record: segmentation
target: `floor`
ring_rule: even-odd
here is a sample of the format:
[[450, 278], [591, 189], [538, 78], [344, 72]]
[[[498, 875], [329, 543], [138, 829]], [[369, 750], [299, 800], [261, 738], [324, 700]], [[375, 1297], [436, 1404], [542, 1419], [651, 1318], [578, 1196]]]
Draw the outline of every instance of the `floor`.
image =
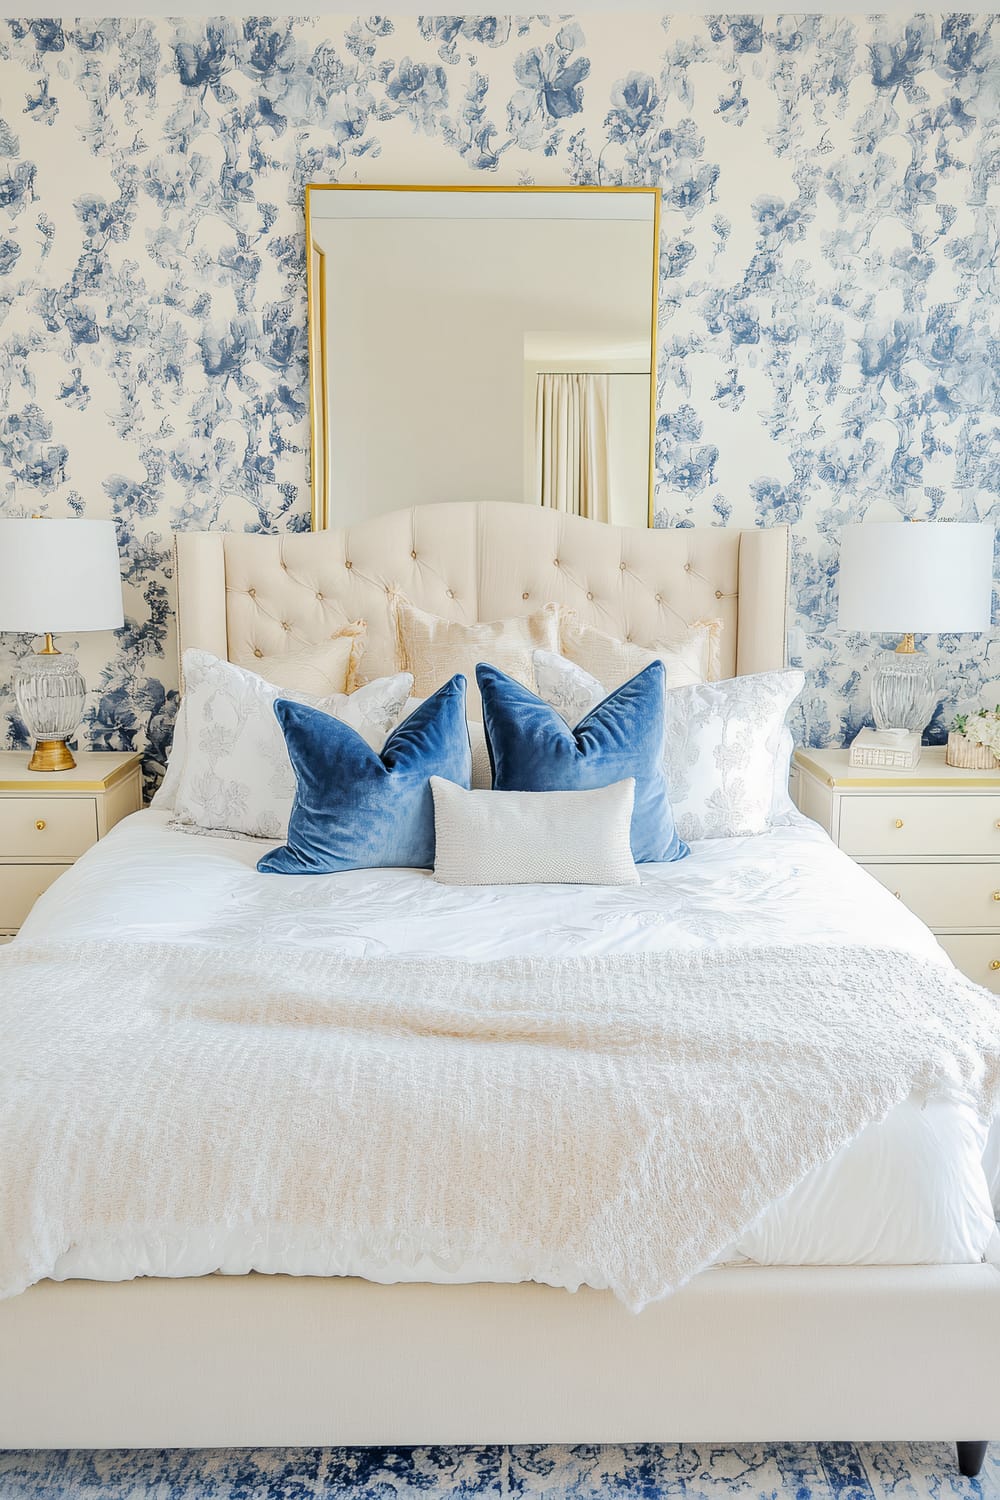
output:
[[856, 1500], [1000, 1496], [1000, 1443], [993, 1445], [979, 1481], [960, 1477], [952, 1446], [944, 1444], [823, 1444], [711, 1446], [635, 1445], [626, 1446], [375, 1449], [311, 1449], [102, 1452], [0, 1452], [0, 1500], [313, 1500], [333, 1496], [364, 1500], [434, 1500], [446, 1496], [610, 1500], [611, 1496], [651, 1500], [663, 1495], [698, 1500], [730, 1495], [771, 1500]]

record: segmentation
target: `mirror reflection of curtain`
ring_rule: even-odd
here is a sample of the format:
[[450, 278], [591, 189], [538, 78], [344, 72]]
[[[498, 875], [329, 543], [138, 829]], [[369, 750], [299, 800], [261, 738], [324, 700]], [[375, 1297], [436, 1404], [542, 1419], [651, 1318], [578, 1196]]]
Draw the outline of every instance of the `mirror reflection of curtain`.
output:
[[604, 522], [609, 521], [609, 445], [608, 434], [609, 386], [607, 374], [556, 372], [537, 375], [535, 425], [537, 490], [541, 505]]

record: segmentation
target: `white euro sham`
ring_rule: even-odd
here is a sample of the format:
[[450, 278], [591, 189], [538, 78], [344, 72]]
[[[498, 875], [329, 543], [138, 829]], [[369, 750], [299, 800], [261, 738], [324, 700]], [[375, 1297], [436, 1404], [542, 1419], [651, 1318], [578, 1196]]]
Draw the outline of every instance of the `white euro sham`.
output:
[[168, 769], [177, 771], [166, 781], [157, 805], [162, 807], [170, 795], [175, 827], [183, 831], [210, 832], [219, 836], [285, 839], [295, 790], [295, 778], [273, 706], [282, 697], [318, 708], [348, 724], [376, 750], [404, 716], [413, 679], [406, 672], [374, 681], [352, 694], [336, 693], [324, 697], [283, 690], [250, 671], [202, 651], [190, 649], [184, 653], [183, 734], [175, 744]]
[[[789, 762], [793, 744], [785, 719], [803, 684], [803, 673], [793, 669], [668, 689], [665, 720], [664, 762], [678, 833], [686, 840], [754, 835], [795, 815], [788, 791]], [[561, 656], [539, 650], [533, 655], [538, 694], [573, 726], [605, 697], [603, 685], [583, 668]]]
[[779, 758], [787, 746], [786, 715], [805, 683], [803, 672], [793, 669], [750, 675], [678, 689], [669, 694], [665, 722], [664, 759], [678, 832], [687, 841], [762, 834], [769, 827], [775, 800]]

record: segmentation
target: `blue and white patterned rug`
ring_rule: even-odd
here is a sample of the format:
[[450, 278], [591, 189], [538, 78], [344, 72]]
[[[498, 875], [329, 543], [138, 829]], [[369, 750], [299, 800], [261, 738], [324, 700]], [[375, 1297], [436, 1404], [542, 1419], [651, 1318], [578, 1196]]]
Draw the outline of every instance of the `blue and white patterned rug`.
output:
[[932, 1500], [953, 1495], [972, 1500], [1000, 1495], [1000, 1453], [990, 1452], [979, 1480], [964, 1480], [957, 1471], [954, 1447], [946, 1444], [821, 1444], [713, 1445], [495, 1446], [463, 1448], [365, 1449], [328, 1448], [267, 1450], [0, 1452], [0, 1500], [321, 1500], [437, 1500], [441, 1497], [528, 1500], [655, 1500], [661, 1496], [714, 1500], [726, 1495], [774, 1500]]

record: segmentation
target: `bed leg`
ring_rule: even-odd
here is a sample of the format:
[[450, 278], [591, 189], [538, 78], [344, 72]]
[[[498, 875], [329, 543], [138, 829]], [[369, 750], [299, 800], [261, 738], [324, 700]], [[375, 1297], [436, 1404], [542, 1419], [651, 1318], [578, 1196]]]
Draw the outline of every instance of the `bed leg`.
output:
[[964, 1476], [972, 1478], [978, 1476], [983, 1466], [987, 1449], [987, 1441], [959, 1441], [956, 1445], [960, 1473]]

